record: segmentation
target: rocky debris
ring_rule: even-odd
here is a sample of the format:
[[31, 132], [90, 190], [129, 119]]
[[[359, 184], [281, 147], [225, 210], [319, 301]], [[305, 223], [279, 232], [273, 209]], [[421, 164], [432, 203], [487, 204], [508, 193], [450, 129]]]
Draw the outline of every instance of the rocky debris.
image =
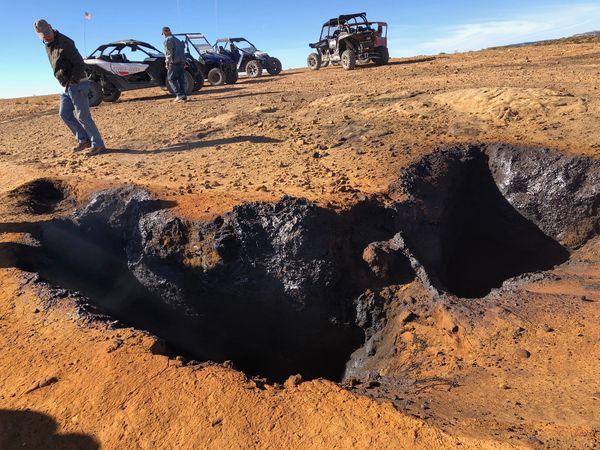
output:
[[385, 322], [386, 316], [386, 300], [375, 292], [368, 290], [357, 298], [355, 301], [356, 315], [356, 324], [364, 330], [367, 340], [371, 338], [374, 334], [382, 328]]
[[369, 266], [372, 271], [378, 278], [387, 279], [389, 275], [400, 260], [404, 260], [404, 256], [399, 252], [400, 247], [397, 241], [393, 240], [370, 243], [365, 249], [363, 253], [363, 259]]

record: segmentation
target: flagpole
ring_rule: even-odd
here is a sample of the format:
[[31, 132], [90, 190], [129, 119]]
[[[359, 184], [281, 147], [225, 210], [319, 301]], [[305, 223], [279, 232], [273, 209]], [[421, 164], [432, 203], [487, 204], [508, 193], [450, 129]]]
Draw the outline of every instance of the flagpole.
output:
[[86, 40], [86, 24], [87, 20], [84, 15], [84, 50], [85, 55], [86, 59], [88, 55], [87, 51]]

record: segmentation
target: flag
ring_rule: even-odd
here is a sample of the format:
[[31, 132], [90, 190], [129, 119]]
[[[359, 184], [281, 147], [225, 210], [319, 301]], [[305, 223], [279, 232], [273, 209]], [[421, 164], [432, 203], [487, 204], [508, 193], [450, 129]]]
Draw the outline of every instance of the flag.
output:
[[92, 14], [89, 12], [84, 12], [84, 19], [90, 21], [92, 18]]

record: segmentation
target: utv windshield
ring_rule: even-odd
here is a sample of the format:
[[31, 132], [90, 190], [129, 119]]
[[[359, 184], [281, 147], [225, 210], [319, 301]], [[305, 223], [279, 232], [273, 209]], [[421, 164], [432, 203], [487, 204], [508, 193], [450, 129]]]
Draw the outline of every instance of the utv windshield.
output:
[[256, 52], [257, 50], [255, 46], [253, 44], [246, 40], [240, 40], [242, 41], [235, 42], [235, 44], [242, 52], [252, 54]]
[[210, 44], [206, 38], [207, 37], [188, 37], [189, 42], [193, 45], [200, 54], [203, 54], [211, 52], [214, 50], [212, 45]]

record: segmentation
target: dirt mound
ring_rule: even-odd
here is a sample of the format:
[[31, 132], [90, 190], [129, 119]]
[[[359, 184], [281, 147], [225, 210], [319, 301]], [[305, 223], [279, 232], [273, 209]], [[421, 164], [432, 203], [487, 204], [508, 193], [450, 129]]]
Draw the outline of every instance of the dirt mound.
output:
[[59, 209], [74, 205], [74, 201], [70, 193], [70, 188], [63, 181], [59, 180], [45, 178], [41, 178], [26, 183], [5, 194], [6, 206], [31, 214], [51, 214]]
[[436, 95], [433, 100], [442, 105], [448, 106], [462, 113], [473, 114], [484, 120], [505, 124], [509, 122], [521, 120], [534, 120], [549, 116], [554, 117], [562, 115], [573, 115], [587, 111], [586, 102], [582, 99], [566, 93], [562, 93], [547, 89], [503, 87], [491, 87], [489, 88], [474, 88], [457, 90]]

